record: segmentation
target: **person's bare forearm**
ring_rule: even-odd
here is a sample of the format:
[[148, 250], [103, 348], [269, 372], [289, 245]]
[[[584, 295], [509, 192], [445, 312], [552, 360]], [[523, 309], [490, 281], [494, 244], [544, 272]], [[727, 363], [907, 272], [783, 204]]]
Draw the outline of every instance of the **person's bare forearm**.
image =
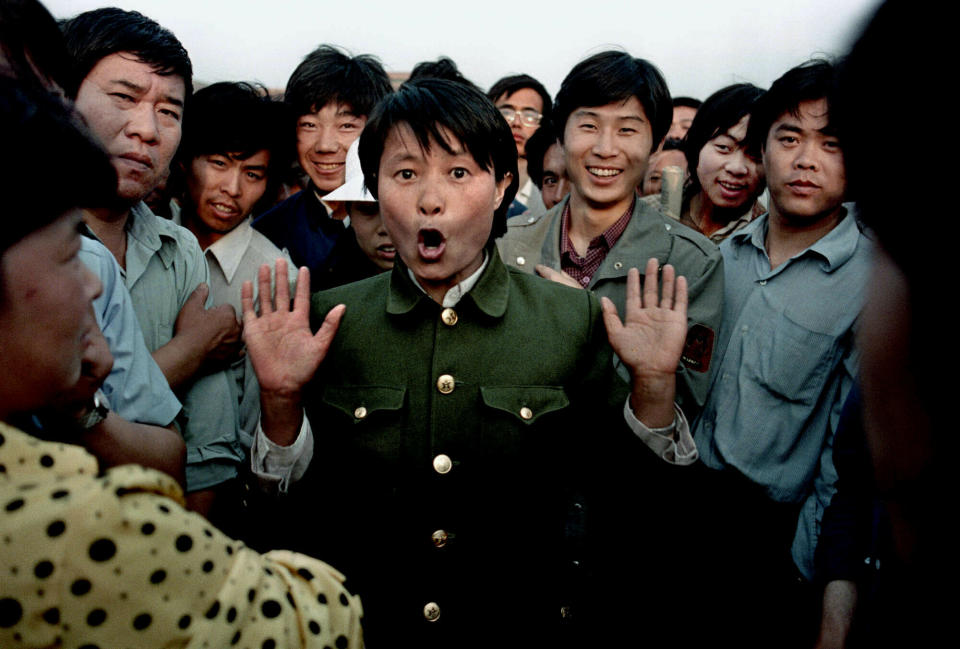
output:
[[181, 485], [185, 485], [185, 446], [179, 433], [171, 427], [162, 427], [128, 421], [111, 411], [104, 420], [82, 435], [82, 444], [99, 459], [102, 465], [109, 467], [134, 463], [161, 471], [175, 478]]
[[857, 601], [857, 587], [853, 581], [845, 580], [832, 580], [825, 586], [823, 600], [823, 610], [820, 634], [815, 649], [841, 649], [845, 647], [852, 623]]
[[263, 431], [272, 442], [280, 446], [288, 446], [294, 443], [299, 433], [302, 423], [303, 412], [301, 394], [297, 393], [276, 394], [261, 391], [261, 426]]
[[674, 375], [633, 377], [630, 405], [635, 417], [649, 428], [664, 428], [669, 426], [674, 422], [675, 414], [674, 404], [676, 387], [676, 379]]

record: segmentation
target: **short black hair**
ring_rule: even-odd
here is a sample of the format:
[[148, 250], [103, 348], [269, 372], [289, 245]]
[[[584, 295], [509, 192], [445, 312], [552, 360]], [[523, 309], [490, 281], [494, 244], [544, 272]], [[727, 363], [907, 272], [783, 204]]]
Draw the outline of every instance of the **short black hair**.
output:
[[623, 102], [635, 96], [641, 104], [652, 129], [652, 154], [668, 131], [672, 121], [672, 100], [666, 83], [660, 71], [650, 61], [633, 57], [623, 51], [606, 51], [592, 56], [577, 64], [565, 78], [557, 95], [554, 110], [554, 120], [562, 142], [567, 120], [574, 111], [582, 107], [602, 106], [616, 102]]
[[684, 151], [684, 140], [677, 138], [669, 138], [664, 140], [660, 151], [668, 151], [673, 150]]
[[829, 133], [833, 128], [830, 122], [829, 99], [836, 84], [836, 67], [826, 59], [812, 59], [791, 69], [775, 81], [770, 88], [753, 106], [748, 132], [749, 146], [756, 151], [762, 151], [771, 127], [782, 115], [787, 114], [798, 117], [800, 102], [828, 99], [828, 125], [824, 130]]
[[262, 150], [268, 150], [270, 154], [267, 176], [267, 188], [263, 199], [271, 201], [286, 169], [294, 156], [287, 126], [287, 107], [280, 102], [271, 99], [265, 86], [243, 82], [219, 82], [198, 90], [190, 99], [190, 119], [184, 123], [182, 138], [176, 157], [186, 170], [193, 159], [201, 155], [218, 154], [230, 154], [237, 159], [243, 160]]
[[441, 57], [434, 61], [426, 61], [416, 64], [412, 70], [407, 81], [412, 81], [424, 78], [434, 78], [445, 79], [466, 84], [475, 89], [479, 90], [478, 86], [468, 79], [462, 74], [454, 61], [448, 57]]
[[184, 81], [186, 98], [192, 94], [192, 65], [187, 51], [173, 33], [139, 12], [127, 11], [117, 8], [102, 8], [82, 13], [73, 18], [63, 22], [61, 26], [73, 64], [71, 78], [65, 90], [70, 98], [75, 98], [84, 79], [98, 62], [109, 55], [121, 52], [132, 52], [141, 61], [151, 66], [156, 73], [165, 76], [180, 76]]
[[501, 203], [495, 213], [490, 242], [506, 233], [506, 214], [518, 188], [518, 160], [516, 146], [509, 126], [490, 100], [481, 92], [463, 84], [443, 79], [423, 78], [405, 84], [378, 104], [369, 119], [360, 138], [359, 155], [367, 189], [378, 200], [378, 182], [380, 162], [386, 140], [393, 129], [401, 124], [408, 125], [421, 147], [427, 152], [433, 143], [453, 154], [451, 146], [442, 133], [441, 128], [446, 130], [462, 144], [481, 168], [491, 173], [498, 182], [511, 173], [512, 178]]
[[537, 187], [542, 190], [544, 169], [544, 157], [552, 145], [560, 141], [555, 128], [551, 120], [545, 120], [540, 126], [526, 141], [525, 146], [527, 161], [527, 173]]
[[292, 109], [294, 118], [317, 111], [332, 102], [349, 105], [357, 116], [368, 116], [380, 99], [393, 90], [388, 76], [377, 58], [367, 54], [352, 57], [343, 51], [330, 45], [321, 45], [305, 57], [289, 78], [283, 100]]
[[[101, 207], [112, 205], [116, 199], [117, 177], [108, 156], [82, 125], [81, 119], [57, 97], [46, 92], [38, 92], [16, 80], [0, 76], [0, 139], [3, 143], [3, 154], [0, 158], [0, 191], [4, 197], [0, 225], [0, 254], [29, 234], [53, 222], [69, 210], [79, 207]], [[56, 190], [51, 192], [50, 179], [42, 170], [48, 167], [50, 150], [71, 161], [71, 172], [56, 178]]]
[[69, 84], [71, 61], [57, 22], [44, 6], [37, 0], [3, 0], [0, 4], [0, 57], [6, 60], [10, 70], [0, 69], [0, 73], [11, 74], [25, 85], [30, 85], [40, 89], [46, 89], [49, 82], [54, 82], [62, 88]]
[[697, 109], [699, 110], [703, 102], [695, 98], [686, 96], [673, 97], [672, 104], [673, 108], [680, 107], [687, 107]]
[[541, 98], [543, 107], [541, 113], [544, 119], [549, 119], [552, 112], [553, 103], [551, 98], [545, 87], [537, 80], [531, 76], [524, 74], [518, 74], [504, 77], [495, 82], [490, 88], [487, 94], [491, 101], [495, 102], [502, 96], [509, 96], [521, 89], [528, 88], [534, 90]]
[[[735, 125], [745, 116], [750, 114], [755, 103], [765, 93], [762, 89], [748, 83], [729, 85], [715, 92], [702, 103], [683, 141], [682, 149], [687, 160], [687, 166], [690, 171], [686, 193], [692, 195], [700, 190], [700, 183], [696, 173], [699, 162], [700, 152], [709, 141]], [[755, 157], [759, 157], [759, 152], [748, 145], [748, 153]]]

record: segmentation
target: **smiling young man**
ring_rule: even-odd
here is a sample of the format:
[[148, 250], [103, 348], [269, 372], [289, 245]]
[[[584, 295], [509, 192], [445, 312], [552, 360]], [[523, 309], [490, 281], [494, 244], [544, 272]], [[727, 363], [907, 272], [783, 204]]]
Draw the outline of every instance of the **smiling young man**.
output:
[[[245, 340], [260, 381], [263, 419], [257, 460], [291, 488], [290, 523], [296, 524], [304, 509], [334, 488], [337, 496], [323, 499], [324, 534], [301, 535], [301, 547], [327, 551], [348, 570], [365, 606], [365, 631], [370, 643], [425, 647], [491, 645], [507, 647], [577, 645], [584, 639], [563, 627], [579, 619], [585, 632], [604, 634], [589, 623], [603, 598], [592, 580], [606, 558], [620, 576], [636, 547], [620, 526], [631, 514], [605, 516], [631, 491], [619, 481], [665, 459], [682, 464], [696, 459], [673, 401], [676, 366], [685, 335], [685, 281], [664, 267], [662, 302], [657, 299], [656, 261], [646, 265], [647, 291], [641, 298], [638, 273], [633, 271], [625, 326], [607, 301], [602, 310], [596, 297], [506, 268], [491, 242], [505, 228], [505, 209], [516, 186], [516, 146], [500, 113], [482, 94], [460, 83], [426, 78], [406, 84], [377, 107], [359, 144], [366, 185], [376, 198], [399, 257], [392, 272], [314, 295], [311, 308], [316, 335], [309, 328], [304, 269], [292, 312], [278, 286], [278, 309], [265, 308], [258, 318], [245, 288]], [[523, 611], [490, 624], [490, 604], [517, 592]], [[634, 380], [632, 392], [613, 370], [607, 337], [630, 365]], [[604, 521], [588, 539], [583, 533], [583, 509], [598, 504], [589, 521]], [[595, 549], [596, 563], [582, 556]]]
[[[694, 432], [704, 467], [694, 482], [703, 504], [701, 534], [721, 528], [728, 531], [711, 546], [693, 550], [702, 556], [703, 610], [739, 630], [729, 637], [754, 646], [811, 646], [817, 622], [817, 595], [796, 577], [811, 578], [821, 516], [834, 491], [833, 438], [843, 404], [856, 376], [858, 355], [853, 345], [854, 329], [863, 302], [872, 246], [844, 206], [846, 182], [843, 148], [834, 128], [827, 99], [835, 76], [831, 64], [815, 60], [786, 72], [752, 110], [748, 138], [757, 143], [770, 193], [769, 212], [730, 236], [720, 247], [724, 256], [726, 286], [723, 328], [718, 340], [710, 393]], [[749, 637], [740, 632], [749, 619]]]
[[557, 96], [554, 119], [560, 133], [571, 190], [569, 197], [544, 214], [511, 219], [507, 234], [498, 242], [503, 261], [527, 272], [537, 272], [550, 279], [593, 291], [612, 300], [621, 312], [625, 306], [628, 270], [654, 257], [673, 266], [689, 280], [688, 339], [679, 372], [678, 402], [692, 417], [702, 405], [706, 396], [714, 333], [719, 326], [723, 286], [722, 261], [716, 247], [705, 238], [636, 198], [636, 190], [645, 174], [650, 156], [669, 128], [672, 111], [669, 93], [661, 74], [651, 63], [622, 52], [610, 51], [595, 55], [579, 63], [566, 77]]
[[196, 238], [187, 230], [153, 214], [142, 201], [162, 178], [179, 144], [185, 101], [191, 90], [192, 69], [188, 55], [174, 35], [142, 14], [115, 9], [100, 9], [78, 15], [64, 24], [64, 34], [74, 67], [74, 80], [68, 91], [89, 128], [107, 152], [118, 177], [116, 200], [109, 206], [86, 210], [83, 216], [91, 234], [101, 241], [118, 261], [147, 345], [171, 387], [182, 396], [184, 410], [181, 425], [187, 448], [187, 485], [192, 505], [204, 511], [212, 497], [212, 488], [233, 479], [243, 455], [237, 440], [237, 408], [231, 393], [231, 378], [221, 369], [240, 352], [240, 327], [230, 306], [207, 309], [209, 274]]
[[284, 100], [295, 120], [296, 146], [299, 165], [310, 180], [309, 186], [255, 219], [254, 227], [268, 237], [277, 247], [287, 250], [295, 264], [309, 268], [315, 281], [323, 276], [330, 253], [345, 228], [345, 210], [329, 210], [321, 201], [326, 194], [344, 184], [347, 153], [351, 144], [359, 137], [375, 104], [392, 89], [388, 76], [376, 58], [369, 55], [350, 56], [334, 47], [322, 45], [307, 56], [294, 71], [287, 84]]

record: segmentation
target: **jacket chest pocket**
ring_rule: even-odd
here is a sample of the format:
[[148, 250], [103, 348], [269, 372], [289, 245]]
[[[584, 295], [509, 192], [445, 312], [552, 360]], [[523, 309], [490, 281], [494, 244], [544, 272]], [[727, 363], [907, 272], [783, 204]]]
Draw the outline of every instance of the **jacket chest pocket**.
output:
[[482, 420], [483, 444], [490, 450], [510, 451], [527, 449], [530, 445], [539, 443], [544, 435], [565, 427], [564, 414], [569, 411], [570, 401], [564, 389], [559, 386], [481, 386], [480, 391], [483, 408]]
[[348, 452], [357, 451], [364, 455], [372, 454], [388, 461], [393, 461], [398, 457], [403, 443], [404, 411], [407, 390], [401, 387], [368, 385], [364, 386], [329, 386], [324, 389], [320, 397], [328, 418], [317, 427], [318, 444], [330, 443]]

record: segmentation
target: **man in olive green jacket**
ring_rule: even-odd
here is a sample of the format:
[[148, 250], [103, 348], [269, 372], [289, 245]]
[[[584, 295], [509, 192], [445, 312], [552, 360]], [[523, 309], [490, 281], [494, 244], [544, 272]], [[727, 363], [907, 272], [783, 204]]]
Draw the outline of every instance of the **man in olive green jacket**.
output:
[[650, 153], [656, 149], [671, 123], [672, 105], [664, 79], [652, 64], [621, 51], [596, 54], [575, 66], [563, 82], [554, 113], [563, 146], [565, 166], [571, 186], [570, 196], [543, 215], [510, 219], [507, 234], [498, 243], [505, 263], [577, 288], [586, 288], [610, 299], [621, 313], [625, 307], [627, 271], [655, 257], [663, 264], [670, 264], [689, 281], [688, 335], [678, 373], [680, 377], [677, 402], [692, 419], [705, 403], [714, 336], [720, 325], [723, 294], [722, 257], [712, 242], [638, 199], [635, 190], [645, 174]]
[[[678, 223], [642, 200], [636, 200], [626, 229], [607, 254], [585, 288], [610, 299], [622, 314], [626, 308], [626, 284], [629, 269], [654, 257], [664, 264], [670, 264], [689, 281], [688, 338], [678, 370], [678, 387], [677, 402], [688, 417], [695, 417], [705, 401], [708, 386], [710, 354], [713, 336], [720, 324], [723, 295], [723, 272], [722, 259], [717, 247], [700, 234]], [[509, 219], [507, 235], [497, 241], [501, 257], [508, 264], [528, 273], [534, 273], [537, 265], [560, 272], [561, 267], [560, 239], [561, 219], [570, 200], [569, 196], [545, 214]]]

